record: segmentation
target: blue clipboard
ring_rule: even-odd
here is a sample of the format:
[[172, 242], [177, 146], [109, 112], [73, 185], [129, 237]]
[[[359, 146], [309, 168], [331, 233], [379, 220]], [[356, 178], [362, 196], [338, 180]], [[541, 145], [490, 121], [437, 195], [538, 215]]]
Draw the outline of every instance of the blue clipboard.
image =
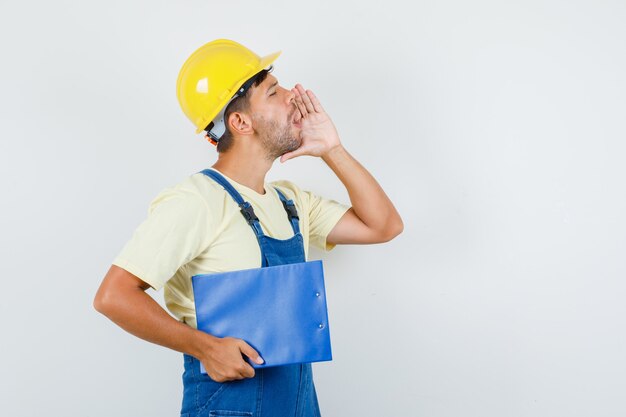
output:
[[[248, 360], [254, 368], [261, 368], [289, 364], [332, 360], [330, 339], [322, 260], [311, 261], [220, 273], [194, 275], [192, 279], [198, 329], [218, 337], [234, 337], [242, 339], [258, 351], [265, 362], [260, 365]], [[201, 372], [207, 373], [202, 365]]]

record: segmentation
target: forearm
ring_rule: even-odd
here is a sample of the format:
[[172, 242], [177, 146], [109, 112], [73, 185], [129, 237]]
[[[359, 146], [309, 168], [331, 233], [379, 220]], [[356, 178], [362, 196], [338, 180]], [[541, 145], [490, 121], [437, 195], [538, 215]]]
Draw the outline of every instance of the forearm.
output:
[[337, 176], [346, 188], [355, 214], [372, 230], [384, 231], [391, 227], [396, 228], [402, 228], [402, 221], [395, 207], [382, 188], [375, 179], [342, 145], [338, 145], [326, 153], [322, 158], [329, 167]]
[[171, 316], [149, 295], [139, 288], [134, 289], [127, 289], [120, 293], [104, 296], [96, 306], [97, 310], [128, 332], [144, 340], [181, 352], [186, 353], [198, 358], [210, 347], [215, 337], [195, 329], [178, 321]]

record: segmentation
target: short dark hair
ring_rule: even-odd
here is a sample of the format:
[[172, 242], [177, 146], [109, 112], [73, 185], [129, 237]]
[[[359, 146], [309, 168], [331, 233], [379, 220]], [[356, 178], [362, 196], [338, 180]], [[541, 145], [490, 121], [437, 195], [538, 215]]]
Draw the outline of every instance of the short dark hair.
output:
[[[228, 124], [228, 117], [234, 112], [246, 111], [249, 106], [249, 94], [250, 88], [248, 88], [243, 95], [236, 98], [229, 103], [224, 113], [225, 132], [217, 143], [217, 153], [225, 153], [231, 146], [233, 141], [233, 137]], [[256, 74], [247, 81], [254, 79], [252, 86], [256, 87], [259, 86], [267, 77], [268, 73], [272, 71], [272, 66], [269, 69], [265, 69]]]

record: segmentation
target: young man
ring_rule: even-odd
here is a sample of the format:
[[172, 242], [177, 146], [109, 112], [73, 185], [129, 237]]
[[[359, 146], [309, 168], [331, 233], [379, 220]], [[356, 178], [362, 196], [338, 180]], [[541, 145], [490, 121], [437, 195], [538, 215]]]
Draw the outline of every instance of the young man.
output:
[[[148, 218], [140, 225], [108, 271], [95, 297], [94, 307], [124, 329], [138, 337], [183, 353], [185, 365], [182, 416], [218, 415], [226, 409], [227, 415], [282, 416], [320, 416], [309, 363], [254, 369], [244, 358], [263, 363], [257, 352], [245, 341], [231, 337], [219, 337], [197, 330], [191, 279], [192, 275], [247, 269], [306, 261], [309, 243], [329, 251], [337, 244], [361, 244], [387, 242], [402, 232], [403, 223], [392, 203], [374, 178], [343, 147], [333, 123], [313, 93], [298, 84], [292, 89], [283, 88], [269, 70], [280, 52], [261, 58], [240, 44], [226, 40], [217, 40], [204, 45], [187, 60], [180, 72], [177, 87], [180, 106], [199, 131], [206, 130], [208, 139], [217, 146], [218, 159], [211, 169], [193, 175], [160, 193], [151, 205]], [[301, 155], [319, 156], [344, 184], [351, 200], [351, 208], [302, 190], [289, 181], [265, 182], [265, 177], [277, 157], [282, 162]], [[163, 287], [167, 307], [179, 320], [174, 319], [144, 292], [151, 287], [157, 290]], [[254, 213], [252, 220], [241, 216], [242, 200], [248, 202]], [[284, 200], [293, 200], [298, 221], [287, 215]], [[200, 373], [201, 362], [208, 374]]]

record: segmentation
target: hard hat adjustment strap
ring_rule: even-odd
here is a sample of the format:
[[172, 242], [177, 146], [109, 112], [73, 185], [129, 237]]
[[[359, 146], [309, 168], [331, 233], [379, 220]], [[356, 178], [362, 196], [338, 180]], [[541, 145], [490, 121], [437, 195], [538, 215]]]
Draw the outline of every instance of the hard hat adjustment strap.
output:
[[[233, 100], [237, 98], [245, 95], [248, 90], [259, 76], [260, 72], [259, 72], [246, 81], [237, 91], [234, 95], [222, 109], [218, 115], [209, 123], [205, 129], [209, 141], [217, 143], [226, 131], [224, 116], [226, 110]], [[271, 71], [272, 67], [270, 65], [269, 70]]]

